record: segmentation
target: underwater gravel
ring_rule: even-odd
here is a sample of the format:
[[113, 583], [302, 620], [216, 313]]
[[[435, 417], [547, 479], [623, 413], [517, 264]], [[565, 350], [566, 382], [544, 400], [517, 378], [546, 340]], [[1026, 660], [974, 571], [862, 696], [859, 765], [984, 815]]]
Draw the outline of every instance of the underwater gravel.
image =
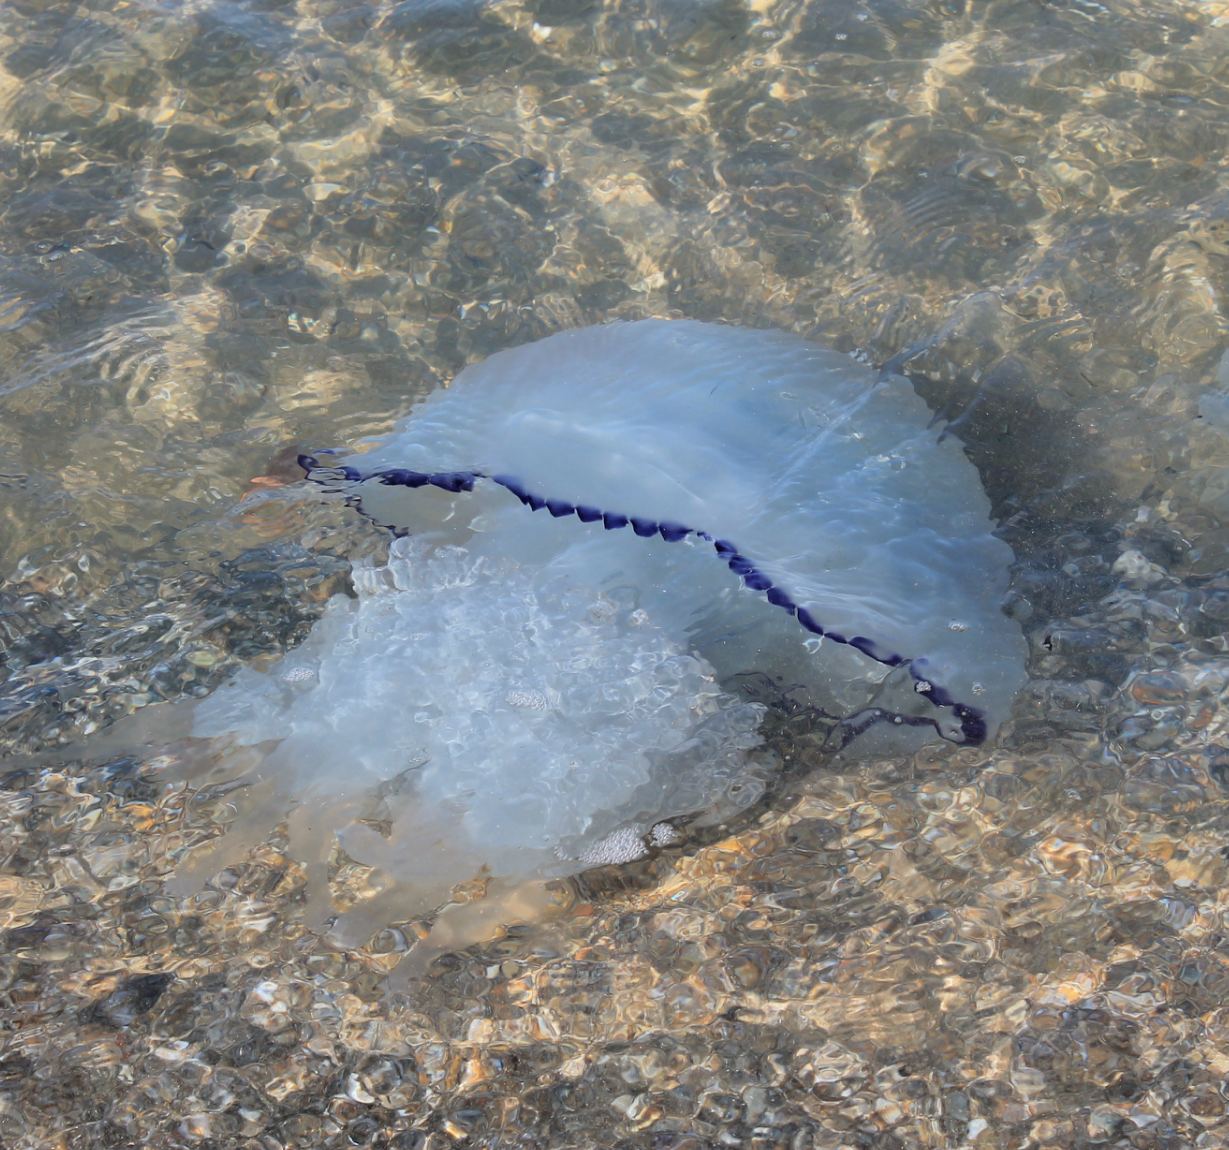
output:
[[[1229, 208], [1225, 4], [906, 0], [595, 4], [585, 0], [156, 4], [5, 1], [0, 7], [0, 1062], [0, 1140], [11, 1147], [594, 1147], [1219, 1147], [1229, 1141], [1226, 701]], [[157, 757], [137, 745], [93, 765], [29, 752], [78, 740], [149, 701], [207, 692], [238, 666], [298, 643], [356, 560], [385, 544], [341, 509], [297, 497], [286, 453], [375, 435], [464, 363], [568, 325], [674, 314], [793, 331], [905, 372], [965, 441], [1017, 556], [1011, 607], [1031, 642], [1031, 680], [996, 745], [843, 767], [822, 760], [801, 717], [780, 713], [773, 736], [792, 770], [753, 818], [668, 845], [650, 860], [543, 889], [457, 891], [459, 906], [498, 913], [422, 958], [425, 975], [401, 987], [384, 978], [425, 927], [395, 922], [364, 946], [344, 950], [304, 926], [304, 879], [274, 837], [195, 900], [172, 900], [163, 886], [179, 852], [228, 821], [228, 795], [163, 787]], [[363, 896], [370, 875], [341, 857], [331, 876], [339, 904]]]

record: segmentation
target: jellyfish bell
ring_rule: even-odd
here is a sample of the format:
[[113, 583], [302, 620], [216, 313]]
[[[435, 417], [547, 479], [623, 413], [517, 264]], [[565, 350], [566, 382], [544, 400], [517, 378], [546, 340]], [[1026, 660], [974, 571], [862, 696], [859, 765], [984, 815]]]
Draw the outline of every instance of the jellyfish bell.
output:
[[312, 476], [339, 482], [370, 517], [399, 531], [460, 543], [473, 553], [511, 558], [546, 574], [600, 587], [623, 587], [729, 684], [740, 675], [767, 673], [827, 713], [846, 717], [863, 750], [909, 745], [936, 734], [957, 742], [981, 742], [1000, 725], [1024, 676], [1024, 644], [1016, 624], [1001, 612], [1012, 551], [993, 534], [988, 500], [957, 439], [944, 433], [908, 382], [791, 335], [694, 322], [652, 320], [573, 330], [491, 356], [418, 404], [391, 434], [309, 467]]

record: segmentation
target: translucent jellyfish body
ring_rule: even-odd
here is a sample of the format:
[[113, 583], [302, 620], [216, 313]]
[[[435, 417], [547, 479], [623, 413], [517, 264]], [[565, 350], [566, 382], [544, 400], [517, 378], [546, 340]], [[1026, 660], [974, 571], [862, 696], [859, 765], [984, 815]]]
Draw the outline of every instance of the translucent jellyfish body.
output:
[[669, 836], [671, 818], [734, 810], [760, 791], [774, 764], [759, 742], [764, 708], [746, 697], [747, 682], [763, 683], [833, 719], [843, 747], [876, 752], [904, 749], [928, 737], [977, 744], [1000, 725], [1024, 676], [1024, 641], [1000, 608], [1012, 552], [994, 534], [978, 473], [907, 383], [789, 335], [688, 322], [648, 321], [571, 331], [490, 357], [419, 403], [387, 437], [303, 461], [314, 479], [343, 490], [374, 520], [398, 531], [387, 566], [358, 568], [355, 598], [334, 599], [306, 642], [268, 670], [247, 669], [196, 708], [193, 733], [256, 761], [250, 802], [218, 845], [185, 865], [185, 889], [289, 811], [290, 851], [320, 871], [335, 840], [407, 893], [394, 906], [419, 912], [480, 869], [507, 876], [557, 873], [634, 856]]

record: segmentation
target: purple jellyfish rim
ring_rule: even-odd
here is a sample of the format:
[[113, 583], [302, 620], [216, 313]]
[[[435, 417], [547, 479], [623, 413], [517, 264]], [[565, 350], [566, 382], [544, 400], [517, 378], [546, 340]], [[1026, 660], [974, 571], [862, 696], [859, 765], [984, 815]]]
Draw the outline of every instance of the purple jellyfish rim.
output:
[[[669, 521], [661, 521], [547, 497], [534, 492], [514, 476], [473, 471], [422, 472], [403, 468], [387, 468], [365, 473], [352, 466], [323, 464], [314, 455], [300, 454], [297, 461], [307, 477], [318, 483], [315, 472], [327, 470], [331, 477], [351, 483], [377, 482], [382, 485], [411, 488], [433, 487], [452, 493], [471, 492], [479, 481], [489, 481], [504, 489], [533, 512], [545, 510], [554, 518], [577, 517], [582, 524], [600, 524], [604, 530], [619, 530], [630, 526], [635, 536], [677, 542], [692, 537], [712, 546], [714, 552], [749, 590], [762, 594], [770, 604], [790, 614], [811, 635], [850, 647], [887, 668], [905, 667], [922, 696], [936, 709], [946, 710], [960, 723], [959, 745], [980, 746], [989, 732], [983, 711], [954, 697], [917, 667], [919, 660], [892, 651], [873, 639], [860, 635], [848, 636], [824, 627], [809, 609], [795, 604], [788, 593], [779, 587], [729, 540], [716, 537], [704, 530]], [[948, 738], [937, 719], [924, 716], [904, 715], [875, 707], [862, 710], [840, 723], [839, 750], [876, 723], [933, 727], [944, 739]], [[350, 497], [351, 505], [359, 506], [359, 497]], [[405, 533], [389, 527], [396, 535]]]

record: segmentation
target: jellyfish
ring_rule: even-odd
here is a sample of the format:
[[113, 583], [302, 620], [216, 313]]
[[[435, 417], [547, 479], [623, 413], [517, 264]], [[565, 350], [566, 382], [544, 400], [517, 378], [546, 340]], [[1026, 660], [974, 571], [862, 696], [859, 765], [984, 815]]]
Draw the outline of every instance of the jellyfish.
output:
[[172, 885], [186, 894], [284, 818], [291, 850], [306, 865], [313, 913], [328, 917], [327, 866], [335, 846], [384, 877], [368, 907], [345, 917], [361, 927], [428, 908], [471, 874], [552, 876], [635, 858], [673, 839], [688, 820], [716, 823], [749, 806], [769, 787], [780, 765], [762, 730], [772, 707], [786, 702], [817, 717], [830, 750], [843, 755], [902, 753], [930, 738], [977, 746], [997, 732], [1024, 677], [1024, 642], [1002, 607], [1013, 553], [994, 533], [989, 504], [974, 467], [906, 381], [789, 334], [688, 321], [648, 320], [571, 330], [491, 356], [419, 402], [387, 436], [300, 457], [308, 479], [394, 533], [387, 562], [356, 565], [351, 595], [337, 595], [305, 641], [269, 667], [248, 667], [192, 708], [189, 736], [214, 748], [212, 771], [244, 782], [230, 829], [183, 859]]

